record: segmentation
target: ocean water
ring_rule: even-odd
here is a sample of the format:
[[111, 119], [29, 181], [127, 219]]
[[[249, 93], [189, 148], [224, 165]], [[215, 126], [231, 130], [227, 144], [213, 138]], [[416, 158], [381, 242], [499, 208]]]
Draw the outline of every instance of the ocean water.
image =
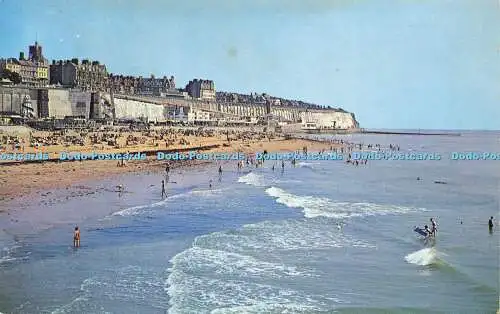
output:
[[[467, 133], [460, 137], [448, 136], [348, 135], [341, 137], [349, 141], [400, 145], [402, 151], [440, 152], [443, 157], [441, 161], [369, 161], [367, 165], [352, 166], [340, 161], [301, 161], [293, 168], [288, 162], [283, 172], [279, 166], [272, 170], [273, 161], [266, 161], [263, 168], [246, 168], [238, 172], [234, 164], [222, 164], [224, 172], [220, 179], [217, 173], [218, 164], [175, 171], [170, 175], [167, 199], [161, 200], [159, 182], [163, 179], [161, 174], [125, 175], [115, 179], [87, 184], [90, 192], [83, 196], [65, 199], [63, 191], [52, 191], [53, 195], [62, 195], [59, 203], [35, 205], [17, 204], [24, 209], [0, 215], [0, 247], [4, 248], [0, 256], [0, 312], [7, 313], [456, 313], [495, 313], [499, 303], [499, 225], [491, 235], [487, 226], [489, 216], [499, 216], [499, 161], [450, 161], [447, 153], [454, 151], [500, 151], [499, 132]], [[438, 234], [435, 243], [426, 243], [411, 229], [428, 223], [430, 217], [437, 217]], [[76, 250], [71, 247], [74, 224], [81, 226], [82, 246]], [[121, 195], [111, 191], [116, 184], [124, 184], [126, 192]], [[214, 181], [212, 189], [207, 186], [210, 179]], [[435, 179], [448, 184], [434, 184]]]

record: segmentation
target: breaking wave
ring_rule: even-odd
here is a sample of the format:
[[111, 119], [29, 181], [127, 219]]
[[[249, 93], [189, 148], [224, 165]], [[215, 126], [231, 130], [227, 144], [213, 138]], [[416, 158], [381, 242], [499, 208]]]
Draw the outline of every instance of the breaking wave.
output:
[[292, 284], [291, 289], [289, 283], [316, 278], [321, 276], [315, 269], [304, 266], [304, 258], [311, 249], [323, 249], [343, 247], [358, 247], [373, 250], [374, 245], [353, 239], [334, 228], [327, 221], [321, 222], [303, 219], [299, 220], [269, 221], [245, 225], [238, 229], [211, 233], [196, 237], [190, 248], [176, 255], [170, 260], [171, 266], [165, 289], [171, 299], [169, 313], [200, 312], [207, 313], [218, 313], [253, 312], [307, 310], [316, 311], [330, 308], [343, 301], [335, 296], [311, 295]]
[[23, 252], [20, 250], [22, 246], [17, 244], [16, 245], [4, 247], [0, 252], [0, 265], [21, 260], [27, 260], [32, 252]]
[[425, 248], [409, 254], [405, 256], [405, 260], [409, 263], [422, 266], [427, 266], [433, 264], [435, 264], [439, 259], [437, 250], [433, 247], [429, 248]]
[[123, 216], [121, 217], [133, 216], [147, 212], [155, 208], [164, 206], [169, 202], [176, 199], [193, 196], [201, 197], [220, 196], [224, 189], [214, 189], [212, 190], [192, 190], [185, 193], [175, 194], [167, 197], [163, 200], [151, 204], [141, 205], [130, 207], [113, 213], [109, 216], [107, 218], [114, 216]]
[[166, 298], [162, 292], [163, 282], [161, 277], [147, 269], [136, 266], [126, 266], [116, 269], [109, 269], [104, 271], [104, 274], [85, 279], [80, 286], [80, 295], [67, 304], [64, 305], [52, 312], [53, 314], [66, 313], [94, 313], [101, 312], [108, 299], [119, 300], [127, 302], [131, 299], [138, 304], [143, 306], [155, 308], [160, 313], [168, 306]]
[[266, 184], [263, 176], [252, 172], [238, 178], [238, 182], [243, 183], [254, 186], [258, 187], [262, 187], [266, 186]]
[[334, 218], [342, 219], [354, 217], [360, 217], [377, 215], [400, 214], [419, 210], [424, 211], [426, 210], [422, 208], [414, 208], [392, 205], [382, 205], [370, 203], [361, 203], [335, 202], [328, 198], [324, 198], [311, 196], [299, 196], [289, 193], [282, 189], [275, 187], [271, 187], [265, 190], [269, 196], [276, 198], [276, 202], [292, 208], [302, 208], [306, 218], [312, 218], [320, 216]]
[[319, 164], [319, 163], [304, 162], [300, 162], [299, 161], [298, 166], [304, 168], [314, 169], [315, 166]]

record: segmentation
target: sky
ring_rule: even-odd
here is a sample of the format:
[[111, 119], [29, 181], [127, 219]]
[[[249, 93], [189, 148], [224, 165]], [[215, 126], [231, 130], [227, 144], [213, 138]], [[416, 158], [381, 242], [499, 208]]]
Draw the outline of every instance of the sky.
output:
[[16, 57], [37, 39], [48, 59], [88, 58], [106, 64], [109, 72], [127, 75], [158, 76], [174, 76], [178, 87], [182, 87], [193, 78], [212, 79], [218, 90], [245, 93], [257, 92], [290, 99], [298, 99], [326, 106], [340, 107], [355, 114], [363, 128], [419, 129], [500, 129], [500, 3], [495, 0], [365, 0], [185, 0], [181, 1], [165, 0], [0, 0], [0, 57]]

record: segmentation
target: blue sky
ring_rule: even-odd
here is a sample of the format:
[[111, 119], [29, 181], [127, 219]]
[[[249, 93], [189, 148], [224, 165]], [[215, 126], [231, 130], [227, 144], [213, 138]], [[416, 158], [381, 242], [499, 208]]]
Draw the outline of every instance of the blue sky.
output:
[[192, 0], [177, 1], [163, 0], [136, 1], [118, 0], [0, 0], [0, 57], [16, 56], [37, 38], [44, 48], [44, 53], [48, 59], [68, 59], [74, 57], [96, 59], [106, 64], [110, 72], [137, 75], [175, 76], [179, 88], [193, 78], [213, 79], [218, 90], [247, 93], [256, 92], [339, 107], [355, 113], [362, 127], [375, 128], [490, 129], [500, 129], [500, 9], [496, 0], [420, 0], [391, 1], [387, 0], [356, 1], [332, 0], [252, 0]]

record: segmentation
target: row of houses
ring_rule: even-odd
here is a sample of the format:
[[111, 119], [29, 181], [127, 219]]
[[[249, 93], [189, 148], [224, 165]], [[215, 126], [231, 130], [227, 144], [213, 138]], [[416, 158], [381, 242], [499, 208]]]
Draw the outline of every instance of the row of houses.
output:
[[190, 98], [205, 100], [214, 100], [216, 96], [214, 81], [195, 79], [191, 81], [182, 89], [177, 89], [174, 76], [152, 77], [114, 75], [108, 72], [106, 65], [88, 59], [80, 60], [76, 58], [65, 60], [54, 60], [50, 63], [43, 55], [42, 47], [36, 41], [34, 45], [29, 46], [29, 57], [25, 58], [24, 52], [20, 52], [18, 59], [14, 58], [0, 59], [0, 79], [9, 80], [11, 84], [32, 87], [45, 87], [54, 86], [68, 88], [77, 88], [83, 91], [96, 92], [112, 92], [133, 95], [142, 95], [156, 97], [167, 97]]

